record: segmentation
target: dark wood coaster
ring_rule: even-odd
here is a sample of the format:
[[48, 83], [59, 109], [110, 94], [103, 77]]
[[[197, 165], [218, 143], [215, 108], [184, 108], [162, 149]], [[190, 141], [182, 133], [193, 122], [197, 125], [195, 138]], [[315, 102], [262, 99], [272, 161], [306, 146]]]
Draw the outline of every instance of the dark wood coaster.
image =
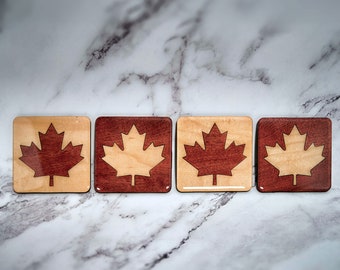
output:
[[97, 192], [130, 192], [134, 193], [143, 192], [169, 192], [171, 188], [171, 159], [172, 123], [170, 118], [164, 117], [100, 117], [96, 120], [95, 135], [95, 188]]
[[261, 192], [267, 192], [284, 191], [291, 192], [314, 191], [326, 191], [330, 189], [331, 185], [331, 146], [332, 148], [331, 121], [327, 118], [263, 118], [258, 122], [257, 129], [257, 189]]

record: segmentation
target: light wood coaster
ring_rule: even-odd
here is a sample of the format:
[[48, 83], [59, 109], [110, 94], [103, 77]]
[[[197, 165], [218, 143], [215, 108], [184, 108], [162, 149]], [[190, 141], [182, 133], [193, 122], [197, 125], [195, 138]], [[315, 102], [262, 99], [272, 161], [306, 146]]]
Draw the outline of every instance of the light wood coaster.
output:
[[180, 117], [177, 123], [177, 189], [181, 192], [199, 192], [234, 191], [246, 191], [250, 190], [252, 183], [252, 120], [248, 117], [219, 117]]
[[21, 193], [47, 193], [70, 192], [87, 192], [90, 188], [90, 121], [88, 117], [69, 116], [55, 117], [34, 116], [30, 117], [18, 117], [13, 120], [13, 187], [16, 192]]

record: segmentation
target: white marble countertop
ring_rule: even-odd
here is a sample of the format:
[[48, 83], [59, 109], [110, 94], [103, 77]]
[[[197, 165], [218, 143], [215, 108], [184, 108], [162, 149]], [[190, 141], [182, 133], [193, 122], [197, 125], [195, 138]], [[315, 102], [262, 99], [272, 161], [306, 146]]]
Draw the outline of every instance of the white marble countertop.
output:
[[[0, 269], [283, 269], [340, 269], [340, 185], [339, 170], [340, 132], [340, 42], [339, 1], [269, 1], [234, 0], [198, 1], [126, 1], [122, 0], [90, 1], [0, 0], [0, 241]], [[333, 154], [332, 187], [327, 193], [259, 193], [256, 188], [244, 193], [198, 193], [184, 194], [177, 192], [173, 175], [172, 190], [166, 194], [98, 194], [93, 189], [87, 194], [15, 194], [12, 189], [12, 120], [18, 115], [83, 115], [91, 118], [93, 131], [95, 119], [102, 115], [151, 115], [170, 116], [174, 123], [180, 115], [248, 115], [256, 122], [260, 117], [271, 116], [330, 117], [333, 123]]]

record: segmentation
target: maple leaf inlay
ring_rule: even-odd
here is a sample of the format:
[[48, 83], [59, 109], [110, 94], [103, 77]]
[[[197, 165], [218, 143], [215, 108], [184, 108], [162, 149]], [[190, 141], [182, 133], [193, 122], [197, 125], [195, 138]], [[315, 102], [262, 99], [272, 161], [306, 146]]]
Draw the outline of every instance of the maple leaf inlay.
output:
[[112, 147], [108, 146], [103, 146], [105, 155], [102, 159], [117, 171], [117, 177], [121, 176], [132, 175], [131, 186], [135, 186], [135, 175], [146, 176], [150, 177], [150, 170], [153, 168], [165, 159], [162, 155], [164, 145], [158, 146], [157, 147], [152, 143], [148, 148], [144, 150], [144, 145], [146, 133], [140, 135], [135, 125], [134, 124], [128, 134], [122, 134], [122, 138], [124, 147], [122, 150], [115, 142]]
[[324, 146], [316, 146], [312, 143], [309, 148], [305, 151], [305, 143], [307, 134], [301, 135], [297, 127], [294, 125], [293, 129], [289, 135], [283, 134], [286, 149], [284, 150], [276, 143], [275, 147], [266, 146], [268, 156], [264, 158], [275, 167], [279, 170], [279, 176], [293, 175], [293, 185], [296, 185], [296, 179], [297, 175], [304, 175], [311, 176], [311, 170], [322, 161], [325, 157], [322, 156]]
[[204, 150], [196, 141], [194, 146], [184, 145], [186, 153], [185, 160], [198, 170], [198, 176], [213, 175], [213, 185], [217, 185], [217, 175], [225, 175], [232, 176], [231, 170], [235, 167], [242, 161], [247, 157], [243, 155], [245, 144], [239, 145], [236, 146], [234, 140], [226, 149], [225, 146], [227, 136], [227, 132], [221, 133], [215, 122], [209, 133], [202, 132], [205, 148]]
[[62, 144], [64, 136], [64, 132], [58, 134], [52, 122], [45, 134], [39, 132], [39, 136], [41, 145], [41, 150], [32, 142], [30, 146], [20, 145], [22, 153], [22, 157], [18, 158], [35, 171], [34, 177], [46, 176], [50, 176], [49, 186], [54, 186], [54, 176], [60, 176], [69, 177], [68, 171], [83, 159], [81, 153], [82, 145], [73, 146], [71, 142], [62, 150]]

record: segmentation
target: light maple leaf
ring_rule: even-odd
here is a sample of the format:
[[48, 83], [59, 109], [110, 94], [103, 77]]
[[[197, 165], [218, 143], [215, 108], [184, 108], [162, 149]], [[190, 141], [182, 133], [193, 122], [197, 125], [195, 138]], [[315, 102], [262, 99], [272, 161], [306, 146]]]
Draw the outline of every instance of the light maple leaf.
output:
[[283, 134], [285, 145], [285, 150], [280, 147], [277, 142], [274, 147], [266, 146], [268, 156], [264, 158], [275, 167], [279, 170], [279, 176], [293, 175], [293, 185], [296, 185], [296, 179], [297, 175], [304, 175], [311, 176], [311, 170], [322, 161], [325, 157], [322, 156], [324, 146], [316, 146], [312, 143], [309, 148], [305, 150], [305, 143], [307, 134], [301, 134], [295, 125], [294, 126], [289, 135]]
[[204, 150], [196, 141], [194, 146], [184, 145], [186, 153], [185, 160], [198, 170], [198, 176], [213, 175], [213, 185], [217, 185], [217, 175], [225, 175], [232, 176], [231, 170], [235, 167], [242, 161], [247, 157], [243, 155], [245, 144], [239, 145], [237, 147], [233, 141], [226, 149], [225, 146], [227, 136], [227, 132], [221, 133], [216, 124], [214, 124], [209, 133], [202, 132], [202, 134], [205, 146]]
[[118, 145], [114, 143], [112, 147], [108, 146], [103, 146], [105, 155], [102, 159], [117, 171], [117, 177], [121, 176], [132, 175], [131, 184], [133, 187], [135, 184], [135, 175], [146, 176], [150, 177], [150, 170], [153, 168], [165, 159], [162, 155], [164, 145], [158, 146], [157, 147], [152, 143], [148, 148], [144, 150], [144, 145], [146, 133], [140, 135], [135, 125], [134, 124], [128, 134], [122, 134], [122, 138], [124, 146], [122, 150]]
[[80, 156], [82, 145], [73, 146], [71, 142], [62, 150], [62, 144], [64, 136], [64, 132], [58, 134], [52, 122], [45, 134], [39, 132], [39, 137], [41, 145], [41, 150], [32, 142], [30, 146], [20, 145], [22, 153], [22, 157], [18, 158], [35, 171], [34, 177], [46, 176], [50, 176], [49, 186], [54, 186], [54, 176], [62, 176], [67, 177], [69, 176], [68, 171], [84, 158]]

